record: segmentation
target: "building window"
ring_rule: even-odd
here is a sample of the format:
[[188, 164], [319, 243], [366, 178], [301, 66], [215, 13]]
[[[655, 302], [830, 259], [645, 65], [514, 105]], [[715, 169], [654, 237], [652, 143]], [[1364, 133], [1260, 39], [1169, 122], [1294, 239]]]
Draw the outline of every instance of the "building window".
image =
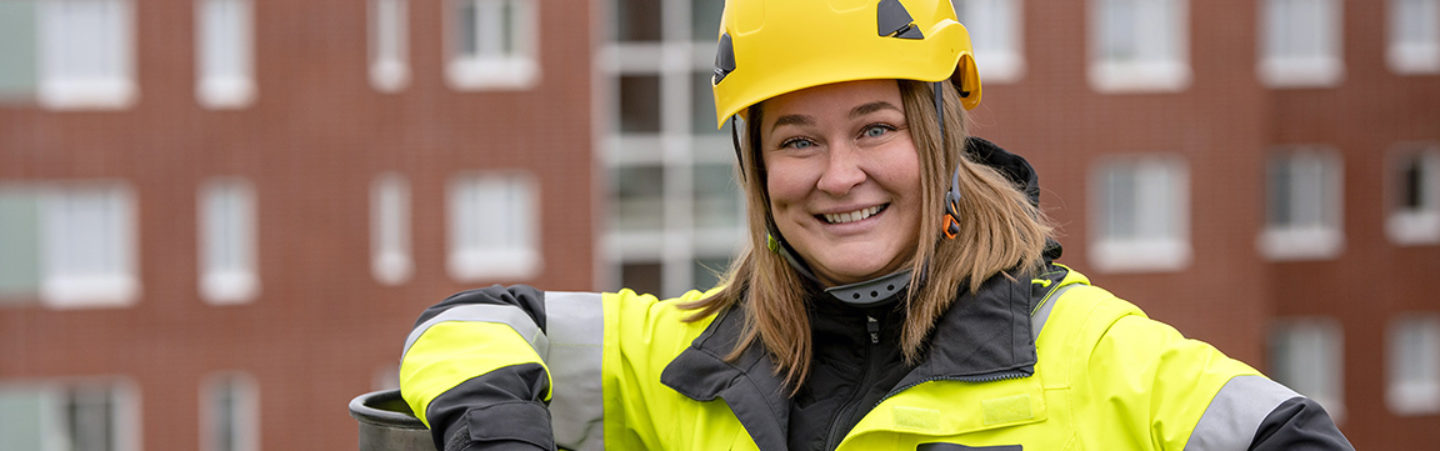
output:
[[448, 238], [449, 242], [448, 271], [454, 279], [465, 281], [530, 278], [538, 274], [541, 267], [539, 232], [542, 223], [539, 216], [540, 208], [536, 182], [530, 174], [505, 172], [470, 172], [453, 177], [449, 184], [448, 214], [449, 218]]
[[743, 239], [743, 202], [734, 179], [734, 154], [727, 131], [717, 129], [710, 81], [723, 3], [710, 0], [619, 0], [614, 3], [614, 35], [600, 48], [599, 69], [612, 88], [601, 93], [615, 96], [596, 103], [610, 106], [611, 121], [600, 128], [609, 203], [616, 205], [605, 220], [597, 285], [610, 289], [629, 288], [642, 292], [671, 297], [696, 288], [708, 288], [716, 277], [705, 268], [724, 268], [740, 247]]
[[56, 382], [32, 384], [0, 384], [0, 437], [4, 437], [6, 449], [35, 450], [89, 450], [134, 451], [140, 449], [139, 438], [140, 428], [137, 392], [129, 382]]
[[259, 449], [259, 388], [253, 377], [242, 373], [224, 373], [210, 376], [202, 385], [200, 396], [200, 416], [202, 423], [200, 451], [255, 451]]
[[1388, 21], [1389, 41], [1387, 49], [1387, 60], [1391, 70], [1401, 74], [1432, 74], [1440, 71], [1440, 0], [1389, 0], [1389, 14]]
[[1341, 221], [1342, 167], [1338, 154], [1332, 150], [1313, 148], [1296, 148], [1273, 153], [1266, 164], [1266, 225], [1259, 241], [1260, 252], [1272, 260], [1300, 260], [1333, 258], [1343, 250], [1343, 237]]
[[1304, 318], [1279, 322], [1270, 335], [1269, 346], [1269, 361], [1272, 378], [1321, 404], [1337, 422], [1342, 420], [1345, 410], [1343, 392], [1343, 337], [1341, 328], [1337, 321], [1326, 318]]
[[1091, 18], [1089, 79], [1092, 87], [1101, 92], [1134, 92], [1179, 91], [1187, 88], [1191, 79], [1188, 50], [1188, 0], [1095, 0], [1091, 2]]
[[1018, 81], [1024, 73], [1022, 35], [1023, 23], [1021, 19], [1023, 10], [1022, 0], [951, 0], [959, 20], [969, 31], [974, 48], [976, 64], [982, 78], [986, 83], [997, 82], [1004, 83]]
[[1266, 85], [1279, 88], [1296, 87], [1325, 87], [1338, 85], [1343, 77], [1342, 46], [1342, 20], [1338, 0], [1263, 0], [1261, 4], [1260, 36], [1262, 40], [1260, 50], [1259, 77]]
[[220, 109], [245, 107], [253, 101], [256, 89], [253, 77], [252, 34], [252, 5], [250, 0], [196, 0], [196, 18], [199, 41], [196, 46], [197, 73], [199, 77], [196, 87], [196, 94], [200, 104], [208, 108]]
[[1394, 159], [1391, 182], [1394, 191], [1391, 195], [1392, 205], [1387, 222], [1387, 232], [1392, 241], [1398, 244], [1407, 245], [1440, 243], [1440, 145], [1404, 146]]
[[37, 49], [38, 43], [37, 4], [38, 0], [9, 0], [0, 2], [0, 103], [16, 103], [33, 101], [38, 87]]
[[1173, 156], [1111, 157], [1095, 167], [1091, 181], [1095, 214], [1092, 219], [1094, 233], [1090, 261], [1098, 270], [1116, 272], [1173, 271], [1183, 269], [1190, 262], [1188, 173], [1183, 160]]
[[410, 74], [408, 62], [408, 0], [369, 0], [369, 40], [370, 62], [369, 74], [372, 87], [383, 92], [395, 92], [404, 88], [408, 83]]
[[525, 89], [534, 85], [539, 79], [538, 51], [541, 36], [537, 0], [450, 0], [448, 11], [449, 43], [446, 75], [452, 88], [464, 90], [481, 89]]
[[139, 94], [134, 77], [132, 3], [127, 0], [53, 0], [40, 3], [40, 71], [39, 100], [42, 106], [57, 109], [115, 109], [129, 107]]
[[120, 184], [97, 184], [64, 187], [49, 191], [43, 201], [42, 234], [43, 265], [41, 294], [50, 306], [61, 308], [123, 306], [132, 304], [139, 290], [135, 259], [135, 225], [133, 196], [128, 186]]
[[250, 183], [244, 179], [224, 177], [208, 181], [201, 189], [199, 203], [201, 280], [200, 287], [202, 298], [213, 304], [234, 304], [248, 302], [258, 294], [260, 286], [256, 268], [256, 212], [254, 191]]
[[399, 284], [409, 279], [413, 271], [413, 265], [410, 249], [410, 193], [408, 181], [401, 174], [387, 173], [376, 178], [371, 187], [371, 230], [372, 272], [375, 278], [382, 283], [389, 285]]
[[0, 304], [24, 303], [38, 296], [47, 306], [57, 308], [114, 307], [132, 305], [139, 291], [135, 259], [134, 199], [128, 186], [118, 183], [95, 182], [50, 187], [15, 185], [0, 187]]
[[1440, 413], [1440, 314], [1409, 315], [1393, 320], [1390, 325], [1387, 347], [1388, 351], [1388, 367], [1387, 404], [1392, 411], [1401, 415], [1422, 415]]

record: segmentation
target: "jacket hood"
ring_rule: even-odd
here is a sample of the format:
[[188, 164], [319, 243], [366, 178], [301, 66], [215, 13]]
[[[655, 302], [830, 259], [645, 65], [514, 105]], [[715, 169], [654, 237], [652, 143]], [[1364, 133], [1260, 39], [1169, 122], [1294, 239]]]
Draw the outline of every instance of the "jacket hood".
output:
[[[975, 162], [983, 164], [997, 170], [1025, 193], [1032, 206], [1039, 208], [1039, 199], [1040, 191], [1038, 174], [1025, 158], [1010, 152], [989, 141], [982, 138], [972, 136], [967, 139], [967, 152]], [[1056, 241], [1048, 238], [1044, 252], [1047, 259], [1051, 261], [1059, 259], [1063, 251], [1062, 246]]]

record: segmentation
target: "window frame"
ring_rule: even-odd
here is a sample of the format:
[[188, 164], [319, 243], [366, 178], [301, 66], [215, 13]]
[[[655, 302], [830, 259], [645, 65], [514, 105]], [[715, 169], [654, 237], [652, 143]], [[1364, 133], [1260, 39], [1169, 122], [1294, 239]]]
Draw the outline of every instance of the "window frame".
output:
[[[255, 377], [247, 373], [238, 371], [224, 371], [207, 375], [200, 384], [198, 393], [200, 429], [198, 449], [202, 451], [258, 451], [260, 447], [260, 409], [261, 397], [259, 384]], [[219, 403], [217, 390], [222, 389], [233, 390], [227, 395], [232, 397], [230, 402], [235, 411], [230, 414], [234, 442], [229, 445], [218, 445], [217, 440], [217, 410]]]
[[[1264, 224], [1257, 243], [1260, 253], [1266, 258], [1273, 261], [1325, 260], [1338, 257], [1344, 250], [1345, 243], [1344, 228], [1344, 167], [1342, 154], [1331, 147], [1313, 146], [1281, 146], [1270, 151], [1264, 169]], [[1294, 176], [1287, 178], [1291, 183], [1286, 192], [1291, 194], [1287, 200], [1289, 206], [1314, 203], [1322, 209], [1317, 214], [1319, 223], [1313, 224], [1270, 224], [1270, 215], [1274, 214], [1272, 177], [1275, 169], [1270, 166], [1282, 158], [1287, 164], [1294, 165], [1298, 157], [1306, 160], [1299, 163], [1329, 165], [1331, 170], [1322, 171], [1317, 182], [1321, 184], [1319, 198], [1313, 202], [1297, 202], [1293, 193], [1304, 191], [1303, 181], [1297, 182]], [[1286, 214], [1295, 216], [1295, 210]]]
[[[1392, 243], [1404, 246], [1440, 244], [1440, 143], [1409, 143], [1396, 146], [1392, 151], [1387, 178], [1388, 205], [1386, 223], [1386, 232]], [[1417, 158], [1422, 179], [1419, 194], [1421, 205], [1413, 210], [1399, 204], [1405, 194], [1402, 192], [1407, 162]]]
[[[1338, 425], [1346, 415], [1345, 394], [1345, 340], [1343, 326], [1338, 320], [1326, 317], [1292, 317], [1274, 320], [1268, 342], [1268, 362], [1270, 366], [1270, 375], [1277, 381], [1322, 405]], [[1282, 347], [1291, 349], [1311, 345], [1318, 354], [1294, 357], [1279, 355]], [[1285, 373], [1286, 366], [1297, 367], [1310, 363], [1319, 368], [1297, 368], [1294, 375]], [[1281, 344], [1281, 340], [1318, 340], [1317, 343], [1297, 343], [1292, 341]], [[1314, 387], [1304, 387], [1312, 382], [1322, 386]], [[1282, 363], [1281, 358], [1292, 359]]]
[[399, 285], [409, 280], [415, 270], [411, 249], [411, 213], [412, 203], [409, 180], [403, 175], [395, 172], [387, 172], [379, 175], [372, 181], [370, 192], [371, 268], [373, 277], [379, 282], [385, 285]]
[[[1386, 59], [1388, 67], [1398, 75], [1420, 75], [1440, 73], [1440, 0], [1387, 0], [1387, 32]], [[1423, 17], [1422, 11], [1410, 11], [1403, 8], [1404, 1], [1425, 2], [1421, 9], [1429, 8], [1429, 36], [1423, 37], [1421, 42], [1407, 41], [1403, 33], [1401, 23], [1408, 18]]]
[[[543, 225], [542, 210], [542, 186], [532, 173], [516, 170], [487, 170], [483, 171], [462, 171], [452, 176], [447, 185], [447, 270], [453, 279], [464, 282], [500, 280], [525, 280], [539, 275], [543, 264], [540, 229]], [[492, 223], [498, 220], [517, 221], [503, 227], [521, 234], [517, 237], [505, 237], [497, 247], [493, 241], [477, 236], [484, 233], [480, 226], [479, 216], [485, 216]], [[498, 187], [506, 192], [501, 196], [519, 203], [499, 205], [473, 205], [469, 203], [493, 194], [486, 191]]]
[[[1440, 412], [1440, 314], [1432, 313], [1404, 314], [1392, 318], [1387, 328], [1386, 356], [1387, 366], [1386, 405], [1394, 414], [1401, 416], [1433, 415]], [[1421, 369], [1420, 379], [1412, 379], [1410, 374], [1405, 374], [1404, 363], [1416, 361], [1416, 357], [1423, 359], [1428, 356], [1430, 362], [1420, 362], [1421, 366], [1428, 363], [1429, 369]], [[1419, 334], [1419, 348], [1407, 353], [1405, 348], [1406, 342], [1403, 338], [1412, 326], [1420, 330], [1412, 332]]]
[[[541, 70], [539, 56], [544, 35], [541, 31], [541, 6], [544, 2], [536, 0], [447, 0], [443, 18], [445, 67], [446, 80], [452, 89], [463, 91], [482, 90], [523, 90], [533, 88], [539, 81]], [[509, 54], [491, 55], [479, 54], [474, 56], [462, 55], [460, 50], [458, 16], [464, 3], [473, 3], [475, 8], [477, 33], [486, 34], [490, 28], [484, 27], [485, 11], [498, 9], [509, 3], [514, 21], [509, 27], [512, 33], [509, 39], [515, 47], [514, 52]], [[478, 41], [473, 44], [478, 48], [484, 48], [483, 36], [470, 36]]]
[[[1343, 82], [1345, 76], [1343, 27], [1344, 21], [1342, 4], [1339, 0], [1264, 0], [1257, 3], [1259, 10], [1257, 41], [1259, 61], [1257, 67], [1259, 79], [1266, 86], [1277, 89], [1331, 87], [1337, 86]], [[1301, 40], [1313, 42], [1322, 47], [1319, 55], [1299, 55], [1275, 54], [1281, 51], [1275, 47], [1294, 45], [1287, 41], [1275, 41], [1277, 37], [1282, 40], [1287, 38], [1273, 35], [1270, 31], [1284, 24], [1287, 30], [1294, 26], [1294, 18], [1300, 16], [1295, 10], [1286, 8], [1299, 8], [1296, 2], [1308, 2], [1317, 5], [1319, 15], [1316, 33]], [[1276, 2], [1285, 2], [1284, 6]]]
[[[1189, 21], [1190, 15], [1189, 0], [1089, 0], [1089, 62], [1087, 72], [1089, 84], [1095, 91], [1103, 93], [1131, 93], [1180, 92], [1188, 88], [1192, 78], [1189, 50]], [[1108, 33], [1119, 28], [1109, 25], [1109, 7], [1118, 1], [1134, 2], [1134, 31], [1137, 35], [1147, 30], [1170, 34], [1172, 44], [1167, 55], [1154, 59], [1114, 60], [1109, 56]], [[1157, 24], [1153, 17], [1142, 17], [1144, 10], [1139, 7], [1140, 2], [1165, 3], [1154, 7], [1168, 6], [1170, 24]], [[1150, 39], [1134, 39], [1133, 42], [1157, 42]]]
[[[39, 6], [39, 22], [38, 81], [37, 98], [41, 107], [56, 110], [111, 110], [128, 108], [137, 101], [139, 91], [135, 75], [134, 49], [135, 35], [134, 16], [132, 0], [68, 0], [41, 2]], [[64, 49], [97, 44], [102, 47], [89, 52], [113, 57], [103, 75], [74, 73], [82, 70], [75, 67], [77, 59], [88, 59], [83, 55], [72, 55]], [[81, 2], [106, 5], [112, 9], [110, 14], [99, 13], [102, 23], [88, 27], [70, 22], [80, 20], [66, 15], [65, 8]], [[95, 31], [101, 34], [97, 42], [78, 42], [76, 28], [111, 27], [110, 31]]]
[[[230, 176], [218, 176], [205, 180], [198, 191], [197, 201], [197, 256], [199, 260], [199, 286], [201, 297], [209, 305], [233, 305], [253, 302], [259, 296], [261, 285], [258, 270], [259, 258], [258, 235], [259, 217], [258, 200], [254, 185], [246, 178]], [[220, 215], [225, 223], [214, 223], [215, 215]], [[220, 211], [214, 210], [227, 206], [235, 209]], [[233, 259], [225, 259], [224, 255], [232, 255]], [[212, 242], [218, 238], [220, 243]]]
[[409, 0], [368, 0], [368, 49], [369, 63], [368, 74], [372, 87], [380, 92], [393, 93], [403, 90], [408, 86], [411, 74], [409, 63]]
[[[128, 307], [136, 302], [140, 289], [138, 255], [137, 205], [132, 187], [123, 182], [89, 181], [42, 188], [40, 228], [41, 232], [41, 277], [40, 296], [46, 306], [59, 309]], [[83, 237], [98, 241], [87, 246], [71, 232], [77, 232], [76, 227], [96, 226], [96, 221], [77, 220], [69, 215], [97, 202], [104, 204], [101, 212], [83, 211], [78, 214], [99, 214], [110, 227], [96, 235], [87, 235], [95, 230], [81, 230]], [[102, 252], [100, 266], [109, 266], [96, 273], [88, 273], [96, 268], [85, 268], [95, 263], [88, 251]]]
[[[194, 0], [195, 26], [196, 97], [199, 104], [207, 109], [241, 109], [252, 104], [258, 92], [254, 76], [254, 6], [252, 0]], [[219, 8], [233, 8], [234, 15], [212, 16], [219, 13]], [[222, 27], [212, 28], [220, 20], [230, 20]], [[232, 66], [235, 73], [227, 73], [225, 68]], [[230, 61], [220, 61], [221, 57], [229, 57]]]
[[[1189, 267], [1193, 252], [1190, 240], [1190, 180], [1188, 164], [1181, 155], [1168, 153], [1151, 154], [1112, 155], [1102, 158], [1092, 165], [1089, 188], [1092, 205], [1090, 219], [1091, 248], [1087, 254], [1092, 265], [1101, 272], [1122, 273], [1173, 272]], [[1136, 189], [1132, 198], [1135, 234], [1129, 237], [1110, 237], [1111, 192], [1109, 185], [1113, 171], [1128, 170], [1134, 173]], [[1146, 236], [1140, 229], [1157, 221], [1170, 224], [1168, 232], [1155, 236]], [[1153, 183], [1169, 184], [1162, 190]], [[1170, 218], [1155, 219], [1153, 215], [1166, 215]], [[1154, 198], [1166, 194], [1168, 198]], [[1166, 206], [1174, 207], [1164, 212]]]

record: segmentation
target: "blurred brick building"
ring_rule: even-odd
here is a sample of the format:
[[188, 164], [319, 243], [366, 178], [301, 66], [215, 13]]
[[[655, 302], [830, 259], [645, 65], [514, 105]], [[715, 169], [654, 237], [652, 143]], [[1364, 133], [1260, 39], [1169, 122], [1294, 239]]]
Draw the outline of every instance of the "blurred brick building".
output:
[[[709, 284], [735, 250], [742, 230], [728, 135], [715, 129], [708, 81], [721, 2], [714, 0], [398, 0], [271, 2], [248, 0], [0, 0], [0, 433], [9, 449], [353, 449], [354, 425], [343, 404], [361, 392], [392, 386], [400, 341], [420, 309], [459, 289], [491, 283], [528, 283], [552, 289], [636, 289], [667, 294]], [[1029, 158], [1042, 176], [1042, 204], [1062, 229], [1066, 263], [1192, 337], [1204, 339], [1324, 403], [1360, 449], [1415, 449], [1440, 438], [1440, 299], [1425, 286], [1440, 257], [1440, 0], [1353, 0], [953, 0], [975, 41], [985, 90], [971, 130]]]
[[595, 272], [592, 104], [593, 5], [584, 1], [497, 0], [417, 1], [92, 0], [36, 1], [0, 0], [0, 433], [6, 450], [159, 450], [356, 449], [356, 424], [345, 412], [350, 397], [393, 385], [403, 338], [420, 310], [455, 291], [482, 284], [523, 282], [564, 289], [591, 289]]

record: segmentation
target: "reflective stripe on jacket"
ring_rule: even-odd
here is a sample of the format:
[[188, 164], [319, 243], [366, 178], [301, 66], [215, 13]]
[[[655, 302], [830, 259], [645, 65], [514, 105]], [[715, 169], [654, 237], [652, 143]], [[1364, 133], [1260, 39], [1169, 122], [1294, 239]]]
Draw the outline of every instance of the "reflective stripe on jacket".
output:
[[[837, 449], [969, 449], [945, 445], [1042, 450], [1089, 449], [1264, 449], [1256, 444], [1307, 441], [1318, 449], [1351, 449], [1318, 406], [1202, 342], [1186, 339], [1173, 328], [1145, 317], [1138, 308], [1095, 286], [1076, 271], [1059, 271], [1051, 278], [1012, 282], [1002, 276], [988, 282], [979, 297], [963, 297], [940, 321], [925, 360], [847, 434]], [[733, 363], [722, 360], [737, 339], [744, 318], [733, 311], [691, 322], [676, 303], [626, 291], [601, 295], [541, 293], [532, 289], [495, 287], [455, 296], [424, 314], [406, 345], [401, 384], [407, 400], [435, 431], [436, 444], [450, 450], [477, 444], [593, 449], [782, 450], [786, 447], [787, 392], [760, 348], [752, 347]], [[444, 312], [476, 304], [507, 306], [480, 320], [460, 313], [447, 320]], [[548, 345], [531, 333], [533, 327], [548, 332]], [[707, 294], [691, 291], [677, 301], [697, 300]], [[603, 333], [593, 330], [599, 315], [603, 317]]]

